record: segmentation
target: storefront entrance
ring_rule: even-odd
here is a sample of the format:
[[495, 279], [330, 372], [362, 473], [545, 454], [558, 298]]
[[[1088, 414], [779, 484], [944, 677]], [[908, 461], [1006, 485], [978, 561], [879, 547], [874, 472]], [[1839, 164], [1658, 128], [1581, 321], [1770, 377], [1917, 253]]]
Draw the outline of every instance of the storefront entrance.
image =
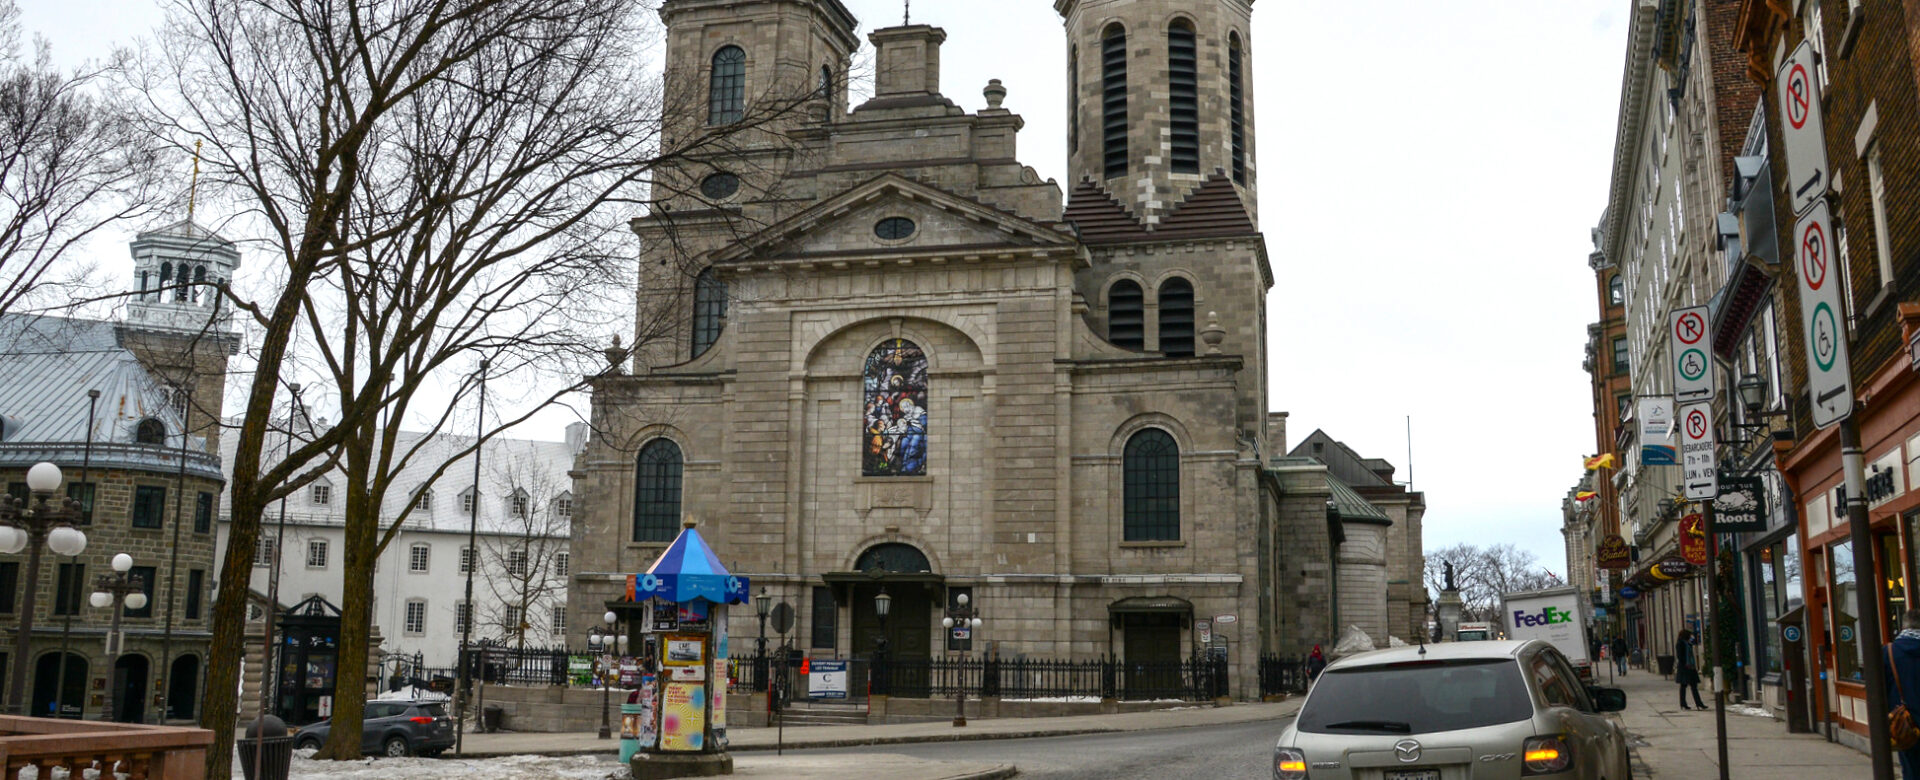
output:
[[[89, 665], [85, 657], [75, 653], [67, 653], [64, 673], [65, 683], [56, 689], [56, 681], [61, 678], [61, 653], [55, 652], [42, 655], [36, 663], [32, 693], [31, 714], [40, 717], [81, 718], [86, 694]], [[55, 715], [56, 693], [60, 711]]]

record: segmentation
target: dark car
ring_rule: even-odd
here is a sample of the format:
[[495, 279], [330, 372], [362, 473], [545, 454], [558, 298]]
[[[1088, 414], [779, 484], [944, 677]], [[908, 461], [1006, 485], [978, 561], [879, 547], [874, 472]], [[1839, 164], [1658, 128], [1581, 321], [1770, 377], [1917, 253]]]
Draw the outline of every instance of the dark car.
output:
[[[393, 757], [415, 755], [434, 756], [450, 748], [455, 744], [454, 726], [442, 702], [410, 701], [368, 701], [365, 705], [362, 728], [362, 752]], [[294, 748], [316, 749], [322, 746], [329, 736], [331, 723], [330, 719], [306, 726], [295, 732]]]

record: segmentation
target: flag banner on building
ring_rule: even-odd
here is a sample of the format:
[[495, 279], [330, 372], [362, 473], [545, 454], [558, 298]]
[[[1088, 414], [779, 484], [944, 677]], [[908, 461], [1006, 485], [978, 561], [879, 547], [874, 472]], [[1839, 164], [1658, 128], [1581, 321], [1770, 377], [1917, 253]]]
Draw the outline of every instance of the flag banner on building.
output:
[[1597, 567], [1602, 570], [1626, 570], [1632, 565], [1632, 550], [1620, 534], [1609, 534], [1599, 544], [1596, 551]]
[[1586, 459], [1584, 463], [1585, 469], [1591, 471], [1603, 468], [1614, 468], [1616, 464], [1615, 456], [1611, 453], [1607, 453], [1591, 457]]
[[1638, 417], [1640, 423], [1641, 461], [1643, 465], [1679, 465], [1672, 437], [1673, 402], [1670, 397], [1644, 398], [1639, 400]]
[[1715, 531], [1723, 533], [1751, 532], [1756, 533], [1768, 531], [1768, 517], [1766, 509], [1766, 486], [1763, 478], [1757, 477], [1724, 477], [1720, 480], [1718, 497], [1714, 505], [1716, 510]]
[[1581, 491], [1576, 493], [1575, 498], [1576, 501], [1583, 502], [1590, 500], [1596, 497], [1598, 493], [1591, 491]]

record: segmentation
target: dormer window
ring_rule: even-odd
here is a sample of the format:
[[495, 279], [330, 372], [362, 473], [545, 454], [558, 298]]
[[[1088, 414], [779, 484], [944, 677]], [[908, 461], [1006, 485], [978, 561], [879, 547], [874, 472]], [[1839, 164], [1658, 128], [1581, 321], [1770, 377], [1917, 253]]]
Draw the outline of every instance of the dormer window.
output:
[[165, 425], [155, 418], [147, 418], [138, 423], [135, 432], [135, 442], [141, 444], [165, 445], [166, 436]]
[[326, 506], [330, 505], [331, 497], [331, 486], [323, 482], [318, 482], [310, 486], [310, 503], [316, 506]]

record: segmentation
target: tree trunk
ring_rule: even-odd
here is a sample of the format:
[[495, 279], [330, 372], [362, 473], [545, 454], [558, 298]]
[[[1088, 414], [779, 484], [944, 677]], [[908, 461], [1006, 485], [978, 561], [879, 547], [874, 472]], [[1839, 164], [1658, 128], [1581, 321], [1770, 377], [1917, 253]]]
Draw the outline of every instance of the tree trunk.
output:
[[364, 673], [370, 653], [371, 600], [373, 593], [373, 564], [378, 554], [379, 515], [381, 502], [370, 487], [374, 424], [371, 417], [346, 443], [344, 452], [346, 492], [341, 619], [334, 692], [333, 723], [327, 743], [314, 758], [347, 761], [361, 761], [365, 689]]

